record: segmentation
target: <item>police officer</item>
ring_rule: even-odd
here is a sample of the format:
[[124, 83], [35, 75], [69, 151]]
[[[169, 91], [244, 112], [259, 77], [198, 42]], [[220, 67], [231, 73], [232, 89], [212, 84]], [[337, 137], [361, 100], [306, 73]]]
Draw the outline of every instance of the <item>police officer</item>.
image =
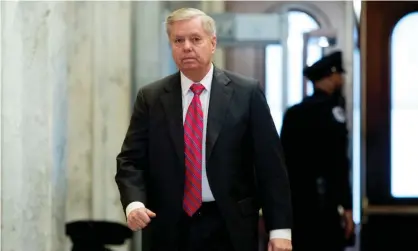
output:
[[288, 109], [285, 114], [282, 126], [281, 137], [291, 186], [294, 218], [294, 225], [292, 236], [294, 251], [311, 251], [313, 247], [323, 251], [337, 251], [344, 250], [348, 239], [353, 237], [352, 202], [351, 190], [349, 183], [349, 163], [348, 159], [346, 119], [344, 109], [344, 101], [341, 94], [343, 83], [342, 53], [338, 51], [323, 58], [311, 66], [304, 69], [304, 76], [311, 80], [314, 86], [314, 95], [304, 98], [302, 102]]

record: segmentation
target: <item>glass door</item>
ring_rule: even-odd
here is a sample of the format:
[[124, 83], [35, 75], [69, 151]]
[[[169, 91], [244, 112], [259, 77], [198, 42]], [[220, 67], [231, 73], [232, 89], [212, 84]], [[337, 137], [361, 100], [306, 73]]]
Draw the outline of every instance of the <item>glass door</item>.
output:
[[[303, 78], [302, 70], [305, 63], [302, 53], [304, 45], [304, 34], [309, 31], [318, 30], [320, 27], [319, 23], [311, 16], [307, 12], [292, 10], [287, 12], [281, 13], [282, 19], [281, 28], [283, 40], [276, 44], [266, 46], [265, 53], [265, 89], [266, 95], [277, 130], [280, 132], [284, 112], [291, 106], [301, 102], [303, 97], [302, 92], [303, 88], [301, 83]], [[313, 54], [310, 46], [309, 52]], [[321, 49], [320, 54], [322, 57], [322, 51]]]
[[280, 13], [281, 14], [280, 22], [281, 40], [274, 44], [267, 45], [265, 48], [265, 95], [270, 108], [271, 114], [278, 132], [280, 132], [284, 110], [287, 98], [286, 95], [286, 78], [288, 69], [287, 62], [288, 55], [287, 44], [286, 42], [288, 38], [288, 18], [287, 13]]

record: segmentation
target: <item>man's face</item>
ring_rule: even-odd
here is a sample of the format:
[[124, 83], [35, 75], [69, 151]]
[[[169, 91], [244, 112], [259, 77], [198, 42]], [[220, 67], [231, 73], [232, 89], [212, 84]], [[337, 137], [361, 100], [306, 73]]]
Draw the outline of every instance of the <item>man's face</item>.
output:
[[172, 24], [170, 32], [170, 42], [172, 50], [172, 56], [179, 70], [183, 71], [204, 69], [210, 64], [216, 48], [216, 36], [207, 33], [203, 27], [201, 19], [198, 17], [188, 20], [178, 21]]
[[331, 79], [334, 84], [336, 90], [341, 90], [343, 88], [344, 82], [344, 77], [342, 73], [334, 73], [331, 75]]

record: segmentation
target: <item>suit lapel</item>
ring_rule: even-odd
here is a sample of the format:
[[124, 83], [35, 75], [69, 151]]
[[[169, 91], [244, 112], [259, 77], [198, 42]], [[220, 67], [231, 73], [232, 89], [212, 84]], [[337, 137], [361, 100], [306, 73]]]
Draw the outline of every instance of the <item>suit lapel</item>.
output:
[[[223, 71], [215, 67], [214, 72], [211, 89], [207, 124], [206, 149], [206, 161], [208, 161], [211, 155], [214, 146], [217, 140], [228, 110], [230, 100], [233, 94], [233, 88], [228, 85], [230, 81]], [[184, 135], [183, 118], [182, 95], [180, 77], [180, 73], [173, 75], [172, 79], [167, 80], [167, 83], [165, 87], [165, 93], [160, 97], [165, 111], [168, 123], [170, 135], [174, 145], [175, 150], [179, 158], [181, 166], [185, 167], [184, 158]]]
[[206, 159], [207, 163], [210, 158], [213, 148], [217, 140], [223, 124], [227, 112], [229, 107], [229, 103], [231, 99], [233, 92], [233, 88], [229, 86], [230, 80], [223, 71], [215, 67], [214, 70], [214, 74], [211, 88], [209, 106], [207, 125], [207, 129], [206, 150]]
[[173, 142], [175, 150], [178, 156], [180, 161], [181, 167], [185, 167], [184, 160], [184, 140], [183, 115], [182, 98], [182, 94], [180, 78], [180, 73], [173, 75], [173, 79], [168, 79], [165, 88], [166, 93], [161, 96], [161, 101], [163, 105], [167, 118], [170, 135]]

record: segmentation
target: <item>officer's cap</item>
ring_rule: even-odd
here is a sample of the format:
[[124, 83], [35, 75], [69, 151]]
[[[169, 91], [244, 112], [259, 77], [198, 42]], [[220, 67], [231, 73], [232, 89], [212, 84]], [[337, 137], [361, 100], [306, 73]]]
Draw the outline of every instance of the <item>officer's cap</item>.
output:
[[303, 70], [303, 75], [312, 81], [317, 81], [332, 74], [333, 73], [344, 73], [345, 71], [342, 65], [342, 52], [340, 51], [336, 51], [322, 58], [311, 66], [307, 67]]

